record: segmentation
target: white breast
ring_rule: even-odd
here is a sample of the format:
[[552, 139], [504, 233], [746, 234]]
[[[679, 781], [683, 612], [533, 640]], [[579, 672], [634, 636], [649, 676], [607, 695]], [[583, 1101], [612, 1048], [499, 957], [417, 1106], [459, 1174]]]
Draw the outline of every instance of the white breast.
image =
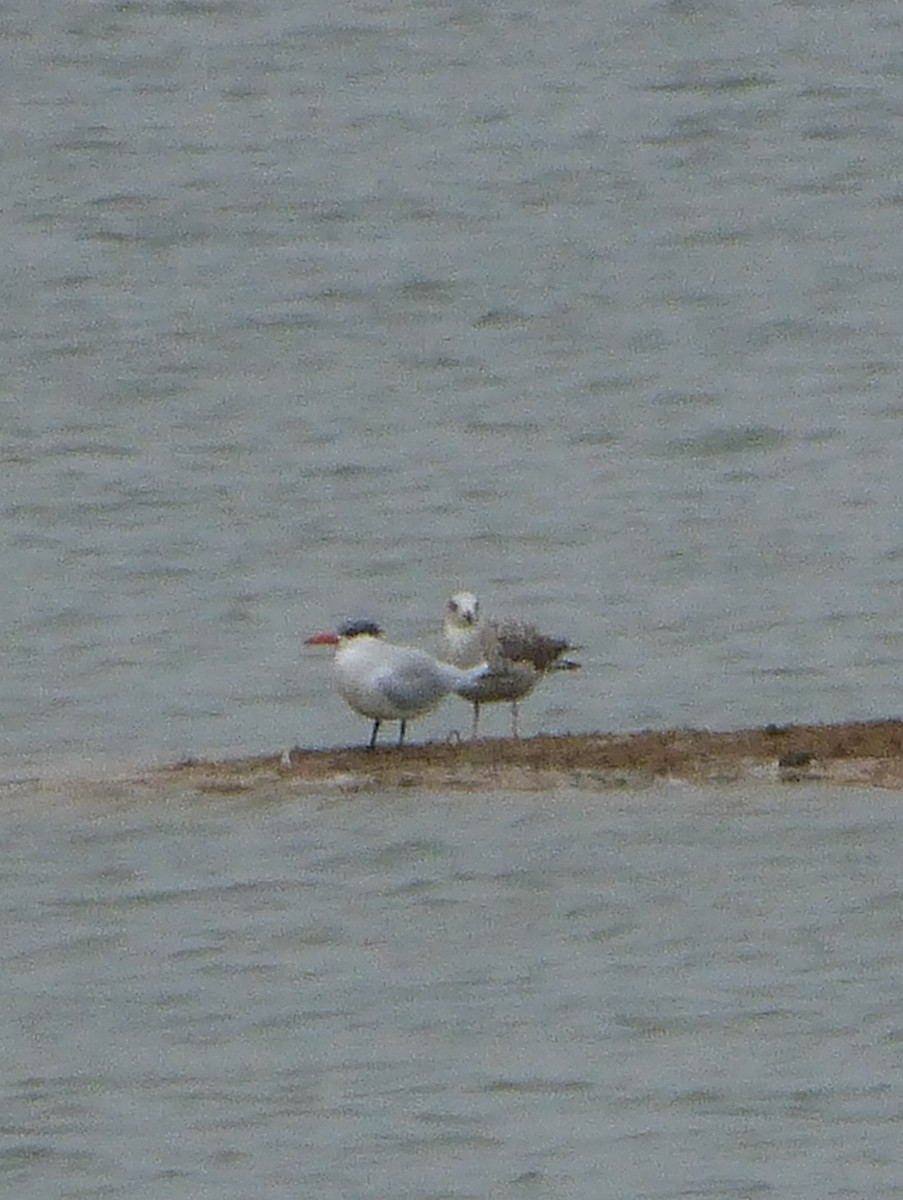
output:
[[375, 720], [402, 720], [420, 715], [436, 707], [442, 699], [459, 681], [458, 672], [439, 663], [425, 652], [412, 647], [398, 646], [370, 637], [356, 637], [336, 652], [335, 673], [338, 689], [348, 704], [358, 712]]

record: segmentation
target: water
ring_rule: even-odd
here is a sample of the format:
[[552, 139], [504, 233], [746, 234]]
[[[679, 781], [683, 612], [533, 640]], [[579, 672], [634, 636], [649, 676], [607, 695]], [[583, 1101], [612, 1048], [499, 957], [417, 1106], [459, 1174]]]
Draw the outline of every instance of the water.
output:
[[5, 1057], [0, 1191], [19, 1197], [324, 1197], [684, 1197], [902, 1195], [901, 1165], [899, 800], [889, 794], [802, 788], [716, 791], [674, 787], [602, 797], [566, 791], [550, 796], [381, 795], [325, 800], [286, 786], [252, 800], [190, 796], [138, 802], [130, 795], [9, 801], [5, 829], [2, 1039]]
[[[214, 798], [84, 784], [141, 762], [363, 741], [367, 728], [331, 691], [328, 658], [302, 651], [301, 638], [347, 615], [375, 615], [395, 638], [430, 642], [449, 591], [462, 585], [583, 645], [584, 670], [550, 682], [523, 706], [525, 733], [848, 719], [899, 714], [903, 482], [900, 446], [902, 10], [893, 2], [502, 3], [71, 3], [12, 0], [0, 18], [3, 81], [0, 240], [0, 774], [4, 823], [3, 1109], [0, 1186], [20, 1197], [318, 1197], [899, 1196], [899, 817], [896, 797], [851, 792], [687, 789], [546, 797], [296, 793]], [[416, 740], [467, 727], [468, 707], [452, 704], [411, 727]], [[490, 712], [485, 732], [504, 733], [508, 713]]]
[[[451, 587], [472, 586], [496, 612], [524, 612], [585, 645], [586, 672], [549, 685], [525, 710], [525, 731], [845, 719], [898, 713], [901, 480], [898, 131], [903, 73], [897, 4], [571, 4], [541, 13], [501, 4], [323, 6], [284, 4], [29, 4], [4, 9], [3, 383], [2, 732], [8, 772], [341, 742], [362, 738], [361, 724], [329, 692], [328, 663], [301, 653], [300, 636], [347, 615], [374, 614], [396, 638], [429, 640]], [[459, 705], [420, 723], [420, 737], [443, 736], [466, 720]]]

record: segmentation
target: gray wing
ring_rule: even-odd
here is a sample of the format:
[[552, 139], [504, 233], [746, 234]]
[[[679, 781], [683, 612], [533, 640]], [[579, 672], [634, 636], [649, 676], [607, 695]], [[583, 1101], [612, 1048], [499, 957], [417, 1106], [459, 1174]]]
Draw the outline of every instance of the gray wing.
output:
[[426, 654], [422, 660], [419, 656], [414, 656], [400, 667], [375, 680], [375, 684], [378, 689], [392, 704], [405, 708], [413, 708], [421, 705], [428, 706], [437, 702], [449, 691], [448, 685], [437, 670], [432, 660]]
[[563, 652], [576, 648], [565, 639], [543, 635], [534, 625], [513, 619], [505, 619], [488, 623], [487, 630], [495, 647], [495, 652], [504, 659], [514, 662], [529, 662], [538, 672], [545, 672], [553, 668]]

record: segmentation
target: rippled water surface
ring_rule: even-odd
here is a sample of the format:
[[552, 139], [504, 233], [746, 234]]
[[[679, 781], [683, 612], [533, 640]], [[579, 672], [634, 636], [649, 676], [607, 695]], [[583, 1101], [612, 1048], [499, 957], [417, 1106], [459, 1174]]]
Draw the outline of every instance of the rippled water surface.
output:
[[[332, 693], [328, 658], [301, 649], [301, 638], [347, 615], [375, 615], [392, 636], [430, 644], [449, 590], [469, 585], [497, 612], [523, 612], [582, 645], [583, 671], [550, 682], [523, 706], [524, 732], [840, 720], [900, 713], [903, 458], [901, 454], [903, 9], [891, 0], [562, 4], [204, 2], [13, 0], [0, 13], [3, 82], [0, 238], [0, 799], [4, 828], [0, 1189], [19, 1199], [297, 1198], [901, 1196], [899, 798], [850, 792], [663, 789], [592, 796], [337, 795], [284, 789], [255, 796], [152, 795], [135, 787], [78, 783], [140, 762], [363, 741], [367, 727]], [[458, 701], [412, 726], [415, 740], [468, 726]], [[501, 735], [508, 714], [488, 712], [484, 732]]]
[[287, 787], [257, 798], [86, 796], [5, 797], [4, 939], [0, 1015], [5, 1061], [0, 1191], [19, 1197], [298, 1197], [600, 1197], [899, 1196], [903, 1193], [900, 980], [899, 798], [885, 793], [673, 788], [599, 796], [564, 791], [552, 796], [317, 796]]
[[[903, 14], [896, 3], [578, 3], [533, 10], [504, 4], [84, 3], [7, 4], [1, 26], [7, 96], [2, 121], [2, 528], [0, 714], [5, 761], [60, 766], [354, 741], [366, 731], [330, 692], [328, 661], [301, 652], [300, 637], [346, 615], [373, 614], [393, 637], [429, 641], [452, 586], [474, 587], [491, 610], [523, 612], [584, 645], [585, 672], [550, 684], [525, 710], [525, 732], [864, 717], [899, 713], [901, 553], [901, 282], [899, 123], [903, 102]], [[460, 704], [419, 723], [421, 737], [442, 736], [467, 722]]]

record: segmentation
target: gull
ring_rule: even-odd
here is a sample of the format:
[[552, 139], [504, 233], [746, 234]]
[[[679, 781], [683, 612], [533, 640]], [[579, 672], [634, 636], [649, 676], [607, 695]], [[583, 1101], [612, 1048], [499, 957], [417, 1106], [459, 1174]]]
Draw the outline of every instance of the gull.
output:
[[531, 693], [548, 671], [577, 669], [581, 665], [560, 655], [577, 648], [564, 639], [544, 635], [533, 625], [514, 618], [480, 619], [478, 598], [472, 592], [460, 591], [452, 595], [447, 604], [443, 632], [444, 652], [449, 661], [462, 668], [486, 661], [491, 669], [466, 689], [456, 689], [457, 693], [473, 704], [472, 738], [477, 737], [480, 704], [510, 701], [512, 707], [512, 737], [518, 737], [518, 702]]
[[403, 745], [407, 720], [433, 710], [451, 692], [475, 687], [489, 669], [485, 662], [474, 663], [467, 669], [439, 661], [423, 650], [384, 641], [379, 626], [369, 620], [344, 623], [336, 632], [318, 633], [306, 639], [305, 645], [335, 645], [334, 672], [339, 692], [352, 709], [374, 721], [368, 748], [375, 749], [379, 728], [383, 721], [400, 720], [399, 746]]

